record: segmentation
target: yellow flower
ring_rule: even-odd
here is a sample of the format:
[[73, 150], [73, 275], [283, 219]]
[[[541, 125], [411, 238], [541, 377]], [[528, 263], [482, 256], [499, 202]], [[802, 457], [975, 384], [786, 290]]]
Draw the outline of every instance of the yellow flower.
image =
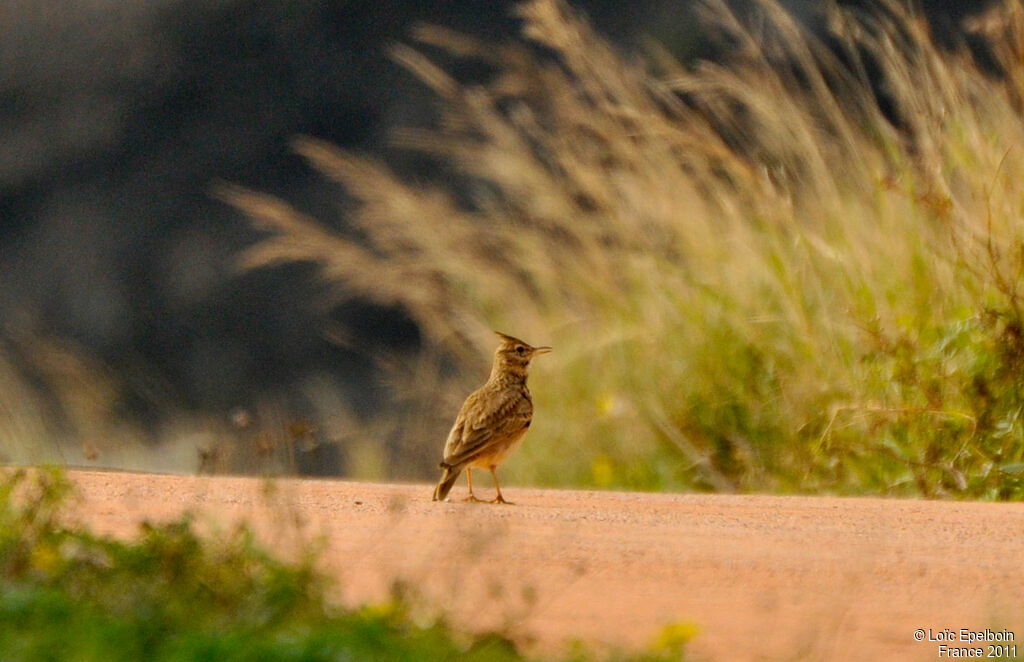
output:
[[605, 416], [610, 415], [615, 411], [617, 403], [614, 393], [607, 392], [600, 395], [597, 400], [597, 410], [600, 415]]
[[56, 569], [61, 560], [61, 555], [56, 546], [46, 542], [40, 542], [32, 549], [31, 556], [31, 561], [32, 567], [45, 573], [50, 573]]
[[606, 455], [599, 455], [592, 461], [592, 473], [594, 484], [600, 487], [608, 487], [614, 482], [614, 465], [611, 459]]
[[653, 650], [668, 652], [681, 652], [684, 646], [699, 633], [699, 628], [695, 623], [681, 621], [665, 625], [652, 644]]

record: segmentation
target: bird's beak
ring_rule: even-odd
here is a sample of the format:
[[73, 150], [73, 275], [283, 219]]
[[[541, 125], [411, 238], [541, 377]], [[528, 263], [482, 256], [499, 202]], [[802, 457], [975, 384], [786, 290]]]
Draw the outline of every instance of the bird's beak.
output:
[[548, 353], [552, 351], [552, 347], [546, 346], [542, 346], [534, 348], [534, 354], [541, 354]]

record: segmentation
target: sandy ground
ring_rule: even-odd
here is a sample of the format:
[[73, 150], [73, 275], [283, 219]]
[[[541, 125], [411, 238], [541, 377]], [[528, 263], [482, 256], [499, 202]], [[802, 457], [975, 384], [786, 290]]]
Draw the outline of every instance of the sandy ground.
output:
[[[141, 520], [161, 521], [191, 510], [205, 526], [223, 529], [242, 519], [252, 522], [265, 543], [283, 552], [322, 540], [324, 570], [339, 580], [340, 599], [353, 603], [384, 599], [395, 581], [411, 586], [423, 604], [447, 613], [458, 626], [474, 629], [504, 628], [532, 652], [557, 654], [569, 639], [629, 649], [647, 646], [667, 623], [694, 624], [699, 631], [688, 648], [694, 658], [712, 660], [939, 660], [938, 636], [948, 627], [958, 639], [962, 628], [1012, 632], [1024, 657], [1024, 504], [963, 503], [905, 500], [699, 495], [672, 495], [524, 489], [509, 485], [504, 491], [515, 506], [431, 502], [429, 485], [387, 485], [334, 481], [191, 477], [75, 470], [70, 475], [82, 492], [78, 513], [98, 532], [130, 537]], [[466, 494], [463, 481], [452, 493], [459, 500]], [[914, 640], [918, 628], [925, 630], [925, 642]], [[946, 645], [987, 647], [954, 640]]]

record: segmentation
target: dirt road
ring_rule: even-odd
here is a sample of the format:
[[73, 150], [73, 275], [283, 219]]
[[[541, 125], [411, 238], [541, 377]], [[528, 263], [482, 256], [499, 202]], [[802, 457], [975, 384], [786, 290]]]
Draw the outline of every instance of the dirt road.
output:
[[[332, 481], [192, 477], [79, 471], [70, 472], [82, 495], [78, 513], [97, 531], [122, 536], [133, 535], [140, 520], [160, 521], [190, 510], [209, 526], [225, 527], [240, 519], [251, 521], [266, 543], [283, 552], [321, 537], [325, 544], [324, 569], [339, 579], [344, 601], [382, 600], [395, 580], [411, 585], [425, 605], [444, 611], [461, 627], [506, 629], [535, 653], [557, 653], [568, 638], [629, 648], [646, 646], [667, 623], [693, 624], [698, 632], [688, 649], [696, 658], [714, 660], [939, 660], [939, 645], [988, 648], [989, 644], [958, 641], [961, 628], [1012, 632], [1024, 660], [1024, 504], [960, 503], [901, 500], [709, 495], [669, 495], [524, 489], [509, 485], [504, 492], [517, 506], [431, 502], [429, 485], [386, 485]], [[949, 628], [954, 641], [927, 641]], [[914, 641], [918, 628], [925, 630], [925, 642]], [[464, 484], [453, 491], [455, 499], [465, 496]]]

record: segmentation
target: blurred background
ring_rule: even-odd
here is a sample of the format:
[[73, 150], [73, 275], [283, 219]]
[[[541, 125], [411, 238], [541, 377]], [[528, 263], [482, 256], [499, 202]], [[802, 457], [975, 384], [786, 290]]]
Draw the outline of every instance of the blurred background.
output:
[[[290, 212], [315, 218], [324, 232], [367, 233], [349, 222], [362, 197], [332, 180], [330, 163], [317, 159], [319, 143], [295, 147], [296, 136], [312, 137], [382, 164], [405, 183], [446, 187], [454, 197], [472, 196], [476, 185], [430, 150], [408, 149], [422, 130], [444, 123], [443, 96], [423, 64], [394, 45], [420, 41], [436, 63], [467, 89], [501, 79], [501, 66], [478, 53], [473, 57], [413, 31], [425, 21], [490, 44], [518, 44], [537, 66], [556, 58], [557, 45], [523, 38], [524, 20], [511, 2], [450, 1], [431, 11], [420, 2], [357, 3], [334, 0], [164, 0], [139, 4], [13, 0], [0, 13], [0, 460], [188, 472], [294, 473], [396, 479], [432, 479], [445, 434], [463, 396], [487, 375], [490, 325], [538, 344], [554, 344], [571, 331], [536, 321], [517, 329], [513, 319], [484, 311], [473, 324], [452, 323], [448, 337], [398, 296], [376, 295], [364, 284], [326, 274], [315, 256], [253, 256], [246, 252], [279, 228], [259, 224], [259, 202], [231, 184], [288, 202]], [[573, 0], [572, 7], [626, 64], [660, 45], [685, 68], [701, 61], [726, 62], [739, 44], [701, 22], [695, 4], [681, 0]], [[587, 459], [580, 475], [525, 474], [524, 481], [660, 488], [695, 485], [710, 489], [746, 489], [729, 464], [743, 461], [741, 443], [707, 441], [674, 413], [646, 415], [670, 441], [676, 429], [699, 448], [656, 476], [615, 479], [619, 458], [606, 449]], [[972, 48], [986, 58], [982, 36], [964, 27], [992, 3], [924, 2], [919, 6], [939, 49]], [[828, 42], [826, 14], [818, 3], [792, 0], [781, 3], [807, 33]], [[734, 3], [735, 16], [744, 19], [763, 11], [756, 3]], [[616, 411], [616, 398], [595, 394], [596, 411]], [[837, 418], [826, 408], [816, 431]], [[701, 475], [700, 462], [716, 464]], [[897, 126], [899, 110], [887, 109]]]

